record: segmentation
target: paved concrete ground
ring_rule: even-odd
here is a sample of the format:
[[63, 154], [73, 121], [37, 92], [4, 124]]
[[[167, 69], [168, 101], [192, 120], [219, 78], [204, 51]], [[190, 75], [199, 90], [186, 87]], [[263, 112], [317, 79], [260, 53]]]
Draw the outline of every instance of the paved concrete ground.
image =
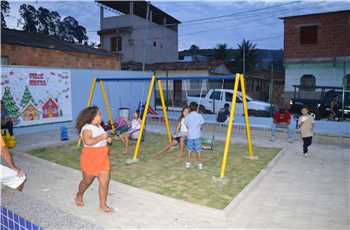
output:
[[[262, 138], [255, 138], [254, 143], [259, 145], [285, 147], [286, 151], [271, 165], [262, 172], [261, 176], [243, 191], [237, 200], [223, 211], [200, 206], [148, 192], [115, 182], [111, 182], [109, 202], [117, 211], [110, 215], [103, 214], [97, 211], [98, 203], [96, 181], [86, 195], [86, 207], [82, 209], [76, 208], [73, 203], [73, 199], [81, 172], [31, 157], [23, 153], [27, 149], [42, 145], [57, 143], [59, 131], [40, 134], [18, 136], [19, 145], [15, 154], [17, 163], [28, 172], [29, 179], [23, 194], [16, 194], [21, 198], [15, 199], [11, 202], [10, 207], [20, 207], [24, 205], [23, 200], [33, 200], [42, 205], [57, 210], [57, 219], [76, 216], [75, 222], [71, 227], [87, 226], [87, 228], [103, 228], [107, 229], [128, 228], [214, 228], [303, 229], [349, 229], [350, 218], [349, 213], [350, 204], [349, 200], [350, 182], [349, 157], [350, 151], [347, 147], [315, 144], [311, 148], [311, 155], [308, 159], [300, 155], [301, 146], [299, 142], [291, 144], [286, 143], [285, 139], [278, 139], [274, 143]], [[31, 214], [21, 213], [24, 217], [33, 218], [33, 212], [42, 217], [33, 220], [43, 225], [50, 226], [50, 221], [53, 217], [52, 213], [36, 211], [41, 209], [34, 206]], [[233, 140], [239, 142], [245, 139], [236, 135]], [[52, 220], [51, 228], [55, 228], [57, 222]], [[24, 204], [31, 206], [30, 201]], [[217, 137], [224, 137], [221, 133]], [[46, 222], [42, 222], [46, 215]]]

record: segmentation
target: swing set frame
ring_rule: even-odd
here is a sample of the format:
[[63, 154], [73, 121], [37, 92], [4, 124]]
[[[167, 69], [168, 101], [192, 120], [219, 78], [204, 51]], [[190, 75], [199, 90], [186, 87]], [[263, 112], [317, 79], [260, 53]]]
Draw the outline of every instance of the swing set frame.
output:
[[132, 160], [137, 162], [143, 134], [145, 129], [146, 121], [155, 83], [157, 82], [159, 90], [159, 96], [160, 96], [163, 113], [165, 126], [166, 126], [167, 136], [169, 143], [172, 141], [172, 137], [167, 114], [167, 109], [162, 84], [162, 80], [234, 80], [234, 86], [227, 131], [226, 136], [223, 156], [222, 158], [220, 170], [220, 178], [224, 178], [228, 160], [228, 154], [231, 142], [232, 129], [237, 98], [237, 94], [239, 83], [241, 86], [241, 90], [243, 102], [243, 106], [247, 139], [249, 159], [254, 160], [255, 158], [253, 153], [247, 105], [244, 75], [238, 73], [234, 76], [210, 76], [188, 77], [157, 77], [154, 73], [151, 77], [133, 78], [102, 78], [94, 77], [91, 86], [87, 106], [91, 106], [97, 82], [99, 83], [106, 108], [112, 129], [112, 134], [116, 134], [116, 127], [114, 126], [113, 117], [105, 89], [104, 82], [117, 81], [150, 81], [146, 102], [142, 116], [142, 121], [139, 135], [137, 140], [132, 159]]

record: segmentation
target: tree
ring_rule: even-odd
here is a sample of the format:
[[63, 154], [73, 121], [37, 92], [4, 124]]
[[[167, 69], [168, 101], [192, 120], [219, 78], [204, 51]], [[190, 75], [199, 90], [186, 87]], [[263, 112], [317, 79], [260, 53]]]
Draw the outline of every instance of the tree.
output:
[[[245, 73], [254, 70], [257, 60], [257, 52], [256, 45], [249, 41], [244, 39], [241, 44], [237, 44], [238, 46], [238, 53], [235, 59], [238, 70], [242, 73], [244, 72], [244, 70], [245, 68]], [[244, 62], [245, 63], [245, 67], [244, 69], [243, 67]], [[245, 61], [243, 61], [243, 57], [244, 57]]]
[[64, 18], [60, 24], [59, 29], [58, 37], [63, 40], [71, 42], [77, 42], [81, 44], [82, 43], [88, 40], [85, 27], [81, 26], [76, 19], [70, 16]]
[[13, 118], [17, 118], [20, 114], [18, 106], [17, 106], [15, 101], [12, 95], [9, 87], [5, 87], [5, 90], [3, 95], [2, 100], [6, 109], [9, 114], [9, 116]]
[[23, 25], [22, 28], [25, 31], [34, 33], [38, 32], [38, 30], [37, 28], [39, 23], [38, 20], [37, 15], [37, 11], [33, 6], [25, 4], [23, 4], [20, 6], [19, 13], [23, 21], [19, 20], [18, 22]]
[[227, 44], [223, 43], [224, 44], [217, 44], [216, 48], [215, 49], [215, 58], [219, 60], [223, 60], [223, 61], [227, 59], [228, 55]]
[[1, 27], [3, 28], [7, 28], [5, 17], [9, 16], [10, 6], [8, 1], [1, 1]]
[[37, 10], [33, 6], [25, 4], [21, 4], [19, 11], [21, 18], [19, 22], [22, 26], [23, 30], [26, 31], [35, 33], [37, 32], [45, 34], [54, 36], [61, 40], [72, 42], [84, 43], [84, 42], [88, 41], [87, 31], [76, 19], [70, 16], [66, 17], [62, 20], [58, 12], [49, 10], [45, 8], [41, 7]]
[[191, 45], [190, 49], [189, 49], [192, 56], [197, 55], [199, 52], [200, 48], [198, 46], [193, 44], [194, 45]]
[[26, 106], [31, 100], [35, 105], [35, 103], [30, 91], [29, 90], [28, 86], [26, 86], [20, 103], [20, 106], [22, 107]]
[[58, 31], [57, 28], [59, 26], [61, 18], [58, 12], [54, 11], [51, 11], [45, 8], [41, 7], [40, 7], [37, 12], [38, 24], [38, 32], [43, 33], [49, 35], [56, 35]]

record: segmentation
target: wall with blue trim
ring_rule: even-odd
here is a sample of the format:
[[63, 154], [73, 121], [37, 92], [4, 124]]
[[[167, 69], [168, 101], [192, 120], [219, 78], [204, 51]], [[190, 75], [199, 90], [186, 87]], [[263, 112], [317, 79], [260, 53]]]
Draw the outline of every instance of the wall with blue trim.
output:
[[[42, 125], [15, 128], [15, 134], [32, 133], [57, 129], [63, 125], [67, 127], [74, 127], [75, 120], [81, 110], [86, 106], [92, 81], [94, 77], [113, 78], [134, 78], [134, 79], [147, 77], [151, 77], [152, 73], [148, 72], [134, 71], [117, 71], [109, 70], [87, 69], [76, 69], [69, 69], [71, 72], [71, 77], [72, 113], [73, 121], [53, 124], [53, 123]], [[145, 101], [146, 99], [150, 81], [130, 81], [123, 82], [106, 82], [104, 83], [110, 105], [114, 118], [119, 114], [119, 107], [127, 107], [131, 109], [131, 111], [135, 111], [140, 101]], [[92, 104], [100, 107], [104, 120], [108, 120], [108, 116], [106, 108], [103, 101], [101, 90], [99, 84], [96, 84], [95, 92]], [[40, 69], [51, 69], [44, 67], [34, 67]], [[19, 68], [29, 68], [20, 66]], [[54, 69], [63, 69], [61, 68], [51, 68]], [[152, 105], [153, 103], [153, 96], [152, 98]], [[11, 66], [12, 69], [15, 66]]]

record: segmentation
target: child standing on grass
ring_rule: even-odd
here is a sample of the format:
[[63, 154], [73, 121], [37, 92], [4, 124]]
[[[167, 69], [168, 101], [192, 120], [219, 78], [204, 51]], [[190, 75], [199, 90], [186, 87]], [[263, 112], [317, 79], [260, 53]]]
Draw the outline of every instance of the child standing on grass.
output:
[[204, 120], [201, 114], [198, 113], [198, 105], [195, 101], [190, 104], [190, 113], [185, 119], [185, 126], [186, 126], [188, 130], [187, 141], [188, 157], [188, 161], [186, 163], [186, 168], [190, 168], [191, 166], [192, 157], [192, 153], [197, 153], [198, 167], [200, 171], [203, 167], [201, 160], [202, 143], [201, 140], [201, 127], [204, 123]]
[[101, 120], [102, 122], [101, 114], [97, 106], [91, 106], [93, 107], [88, 107], [82, 110], [78, 116], [76, 126], [79, 132], [84, 145], [84, 146], [81, 152], [80, 162], [83, 178], [79, 185], [79, 190], [75, 198], [75, 202], [78, 207], [84, 207], [83, 196], [88, 187], [92, 184], [93, 180], [97, 177], [99, 182], [99, 193], [100, 209], [108, 214], [114, 210], [106, 205], [110, 176], [110, 169], [109, 150], [107, 143], [111, 144], [112, 140], [101, 126]]
[[300, 115], [298, 122], [298, 126], [300, 129], [303, 142], [303, 153], [306, 158], [308, 155], [308, 148], [312, 143], [313, 132], [314, 126], [314, 121], [313, 117], [309, 114], [309, 111], [307, 107], [303, 107], [301, 111], [302, 115], [301, 117]]

